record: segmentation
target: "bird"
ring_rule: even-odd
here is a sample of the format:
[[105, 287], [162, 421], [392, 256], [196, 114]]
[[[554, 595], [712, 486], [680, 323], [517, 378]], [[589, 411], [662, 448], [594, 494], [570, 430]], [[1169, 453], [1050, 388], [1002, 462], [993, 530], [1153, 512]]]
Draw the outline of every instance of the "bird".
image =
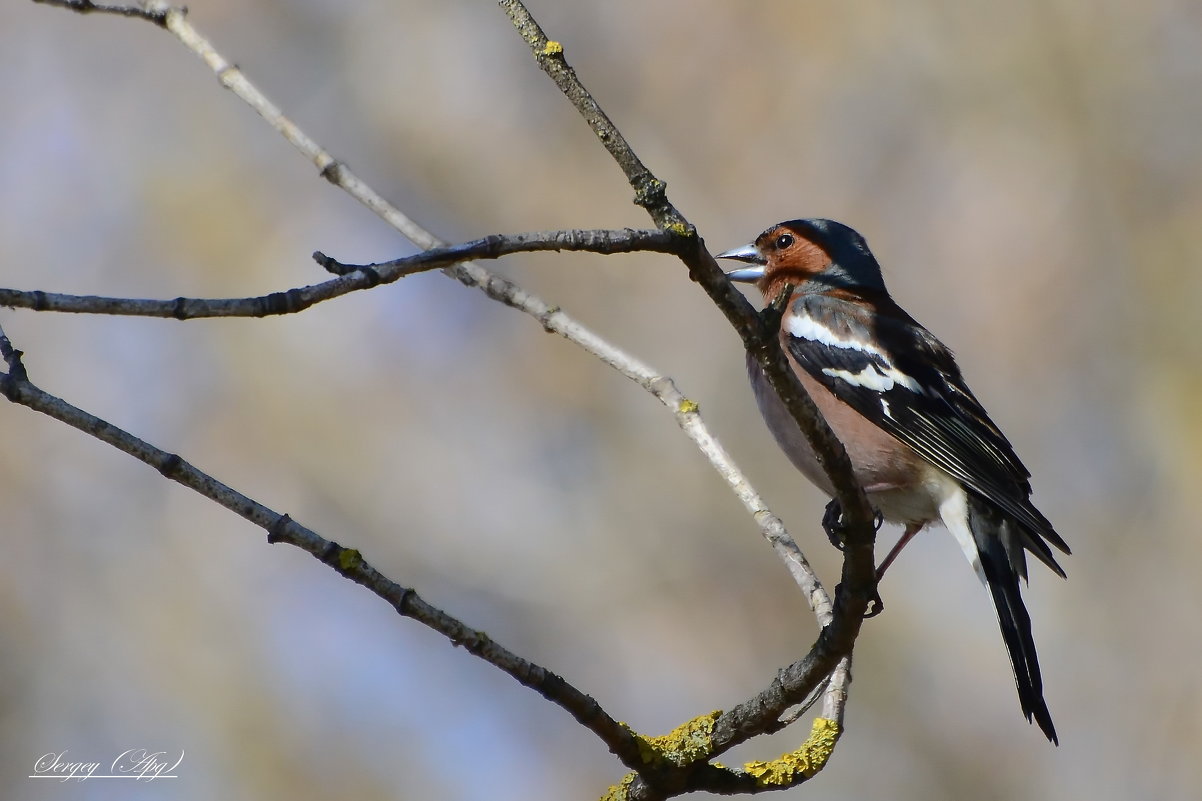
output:
[[[855, 477], [881, 520], [903, 524], [904, 533], [878, 569], [878, 580], [907, 543], [922, 529], [940, 522], [951, 534], [991, 595], [1013, 672], [1023, 714], [1055, 745], [1059, 740], [1045, 699], [1030, 617], [1021, 596], [1019, 579], [1027, 580], [1027, 551], [1062, 578], [1066, 576], [1049, 546], [1070, 555], [1070, 548], [1031, 500], [1030, 473], [967, 385], [950, 349], [892, 300], [878, 263], [861, 234], [834, 220], [812, 218], [782, 222], [761, 233], [754, 242], [716, 255], [746, 264], [726, 274], [731, 281], [757, 284], [768, 303], [783, 302], [779, 336], [787, 360], [848, 454]], [[833, 498], [836, 492], [808, 442], [750, 353], [746, 363], [759, 410], [781, 449], [810, 482]]]

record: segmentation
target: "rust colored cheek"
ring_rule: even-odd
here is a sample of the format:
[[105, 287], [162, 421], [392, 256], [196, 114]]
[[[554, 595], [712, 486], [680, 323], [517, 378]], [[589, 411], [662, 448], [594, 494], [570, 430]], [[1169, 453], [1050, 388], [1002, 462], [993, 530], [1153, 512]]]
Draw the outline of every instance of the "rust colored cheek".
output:
[[830, 254], [816, 244], [808, 240], [800, 239], [786, 251], [778, 253], [774, 260], [781, 270], [795, 270], [813, 275], [825, 271], [830, 265], [832, 261]]

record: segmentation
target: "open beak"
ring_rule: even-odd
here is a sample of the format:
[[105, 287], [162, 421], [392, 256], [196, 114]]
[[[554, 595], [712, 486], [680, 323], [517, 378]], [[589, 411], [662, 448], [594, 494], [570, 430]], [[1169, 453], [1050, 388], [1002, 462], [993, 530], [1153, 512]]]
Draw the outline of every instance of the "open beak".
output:
[[747, 262], [749, 266], [735, 269], [726, 273], [729, 280], [737, 282], [754, 283], [763, 277], [766, 265], [766, 260], [754, 244], [748, 244], [716, 255], [715, 259], [729, 259]]

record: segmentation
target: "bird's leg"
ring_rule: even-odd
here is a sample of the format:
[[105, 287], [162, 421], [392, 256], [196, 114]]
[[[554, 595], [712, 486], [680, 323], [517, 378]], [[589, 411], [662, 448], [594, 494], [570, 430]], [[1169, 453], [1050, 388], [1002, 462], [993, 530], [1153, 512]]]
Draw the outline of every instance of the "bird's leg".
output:
[[[830, 541], [838, 550], [843, 551], [846, 546], [846, 533], [842, 518], [843, 514], [841, 505], [837, 498], [831, 500], [825, 508], [822, 525]], [[875, 591], [864, 614], [865, 619], [879, 615], [885, 608], [879, 592]], [[883, 516], [879, 509], [874, 511], [874, 529], [878, 531], [883, 523]], [[879, 582], [880, 570], [877, 575]]]
[[877, 579], [878, 583], [882, 579], [885, 572], [897, 557], [908, 542], [920, 531], [923, 526], [921, 523], [908, 523], [903, 534], [887, 555], [885, 559], [877, 569]]

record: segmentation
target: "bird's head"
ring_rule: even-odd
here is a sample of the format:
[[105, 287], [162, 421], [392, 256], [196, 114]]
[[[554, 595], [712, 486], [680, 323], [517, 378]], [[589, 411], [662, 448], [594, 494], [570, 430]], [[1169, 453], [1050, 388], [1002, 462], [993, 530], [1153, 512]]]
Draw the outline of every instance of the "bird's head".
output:
[[766, 297], [772, 298], [784, 284], [793, 284], [798, 292], [815, 294], [842, 290], [846, 292], [884, 292], [885, 288], [879, 265], [861, 235], [846, 225], [828, 219], [798, 219], [777, 224], [760, 234], [754, 243], [720, 253], [716, 257], [746, 262], [748, 266], [726, 273], [732, 281], [757, 284]]

